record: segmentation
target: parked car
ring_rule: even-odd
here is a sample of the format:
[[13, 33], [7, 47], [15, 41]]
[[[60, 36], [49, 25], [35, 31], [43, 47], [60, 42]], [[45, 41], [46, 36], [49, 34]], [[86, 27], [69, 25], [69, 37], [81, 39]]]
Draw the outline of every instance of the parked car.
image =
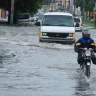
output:
[[77, 32], [82, 31], [83, 27], [82, 21], [81, 17], [74, 17], [75, 29], [75, 31], [79, 31]]
[[73, 15], [69, 13], [59, 12], [47, 12], [49, 13], [45, 13], [43, 17], [42, 22], [40, 26], [40, 32], [39, 41], [42, 42], [59, 42], [64, 43], [71, 44], [75, 43], [76, 40], [75, 35], [75, 28], [74, 24]]
[[25, 23], [30, 24], [32, 24], [33, 20], [33, 19], [30, 15], [29, 13], [21, 13], [20, 15], [19, 13], [18, 19], [18, 23], [20, 24], [24, 23], [23, 24]]
[[38, 19], [39, 15], [39, 14], [35, 14], [33, 17], [34, 23], [35, 25]]
[[38, 25], [40, 23], [41, 24], [43, 16], [43, 14], [39, 14], [38, 19], [37, 17], [36, 25]]

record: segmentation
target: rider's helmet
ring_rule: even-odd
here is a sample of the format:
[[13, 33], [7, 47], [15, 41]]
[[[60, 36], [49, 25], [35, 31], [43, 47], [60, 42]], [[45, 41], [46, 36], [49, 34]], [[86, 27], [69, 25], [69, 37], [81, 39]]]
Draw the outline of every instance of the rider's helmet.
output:
[[82, 33], [83, 38], [87, 39], [88, 37], [89, 39], [91, 34], [89, 30], [83, 30]]

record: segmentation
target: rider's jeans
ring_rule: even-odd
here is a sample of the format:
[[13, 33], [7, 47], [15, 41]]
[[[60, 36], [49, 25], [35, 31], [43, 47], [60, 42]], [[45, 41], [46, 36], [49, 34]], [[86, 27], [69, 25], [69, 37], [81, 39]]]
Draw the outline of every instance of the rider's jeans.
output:
[[80, 51], [78, 52], [78, 56], [77, 60], [78, 64], [83, 64], [84, 58], [84, 56], [82, 56], [82, 51]]

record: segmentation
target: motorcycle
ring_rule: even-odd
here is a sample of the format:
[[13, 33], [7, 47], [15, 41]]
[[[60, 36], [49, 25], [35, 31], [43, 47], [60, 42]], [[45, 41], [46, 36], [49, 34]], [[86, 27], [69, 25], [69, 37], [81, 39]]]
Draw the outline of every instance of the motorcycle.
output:
[[80, 65], [80, 68], [89, 79], [90, 77], [90, 72], [91, 62], [92, 58], [91, 60], [92, 54], [94, 54], [93, 49], [91, 48], [83, 48], [82, 55], [83, 60], [83, 64]]

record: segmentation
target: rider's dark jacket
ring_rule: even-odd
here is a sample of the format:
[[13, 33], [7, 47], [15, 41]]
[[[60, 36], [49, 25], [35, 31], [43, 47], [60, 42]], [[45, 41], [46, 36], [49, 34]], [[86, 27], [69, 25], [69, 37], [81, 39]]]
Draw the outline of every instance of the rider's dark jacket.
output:
[[74, 48], [75, 52], [79, 52], [79, 48], [91, 48], [95, 50], [94, 52], [96, 52], [96, 44], [95, 44], [93, 39], [91, 38], [86, 38], [88, 39], [81, 37], [83, 38], [81, 38], [75, 43]]

